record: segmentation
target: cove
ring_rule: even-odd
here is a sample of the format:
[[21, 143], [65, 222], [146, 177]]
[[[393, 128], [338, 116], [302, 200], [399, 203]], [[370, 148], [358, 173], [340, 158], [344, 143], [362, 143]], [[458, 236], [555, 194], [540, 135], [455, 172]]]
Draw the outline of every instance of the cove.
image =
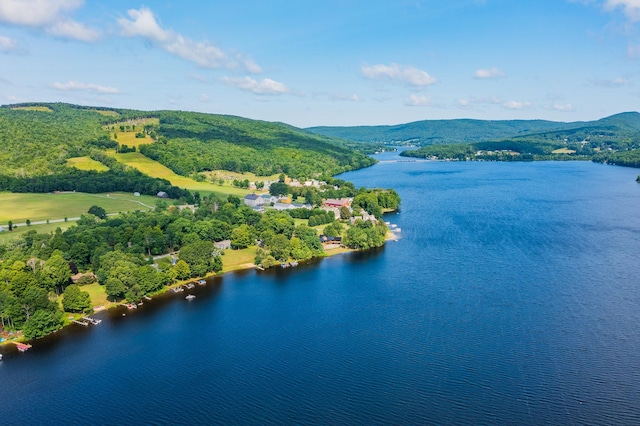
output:
[[246, 271], [219, 277], [196, 289], [197, 298], [190, 302], [171, 294], [147, 303], [135, 313], [117, 309], [100, 315], [104, 322], [94, 328], [71, 327], [36, 344], [27, 354], [7, 353], [0, 365], [0, 418], [3, 424], [115, 424], [130, 423], [179, 424], [640, 424], [640, 333], [640, 293], [637, 255], [640, 251], [640, 186], [634, 181], [638, 170], [580, 162], [500, 163], [394, 162], [396, 154], [383, 154], [376, 166], [339, 176], [360, 186], [395, 188], [402, 198], [401, 212], [385, 217], [402, 228], [402, 238], [378, 250], [335, 256], [286, 270]]

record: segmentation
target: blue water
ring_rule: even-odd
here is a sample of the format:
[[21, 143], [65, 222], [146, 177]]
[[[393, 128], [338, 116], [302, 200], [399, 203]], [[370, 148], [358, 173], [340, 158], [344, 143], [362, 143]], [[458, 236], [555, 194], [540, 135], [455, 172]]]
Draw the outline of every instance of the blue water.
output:
[[[403, 198], [402, 212], [385, 217], [402, 228], [402, 238], [377, 251], [337, 256], [287, 270], [230, 274], [195, 289], [198, 298], [190, 302], [174, 294], [148, 302], [139, 310], [102, 313], [103, 323], [93, 328], [73, 327], [34, 345], [26, 354], [7, 353], [0, 365], [0, 422], [7, 424], [112, 424], [135, 423], [168, 424], [611, 424], [640, 424], [640, 233], [640, 185], [634, 182], [639, 170], [579, 162], [497, 163], [383, 162], [373, 167], [341, 176], [357, 185], [394, 187]], [[395, 154], [383, 154], [381, 160], [395, 159]]]

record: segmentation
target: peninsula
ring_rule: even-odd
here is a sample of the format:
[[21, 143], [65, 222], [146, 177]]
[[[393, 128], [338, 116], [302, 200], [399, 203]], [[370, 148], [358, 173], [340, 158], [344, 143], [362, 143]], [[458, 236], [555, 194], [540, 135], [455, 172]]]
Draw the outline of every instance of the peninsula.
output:
[[328, 246], [360, 250], [384, 245], [389, 230], [381, 219], [382, 212], [398, 209], [400, 198], [392, 189], [361, 189], [332, 175], [371, 165], [376, 161], [354, 148], [358, 146], [335, 138], [321, 137], [289, 126], [234, 117], [167, 111], [153, 112], [83, 107], [65, 104], [25, 104], [0, 107], [1, 148], [13, 155], [14, 162], [1, 157], [0, 199], [7, 208], [0, 215], [0, 326], [3, 339], [42, 337], [106, 304], [137, 302], [185, 282], [232, 269], [253, 266], [264, 268], [291, 264], [326, 255]]

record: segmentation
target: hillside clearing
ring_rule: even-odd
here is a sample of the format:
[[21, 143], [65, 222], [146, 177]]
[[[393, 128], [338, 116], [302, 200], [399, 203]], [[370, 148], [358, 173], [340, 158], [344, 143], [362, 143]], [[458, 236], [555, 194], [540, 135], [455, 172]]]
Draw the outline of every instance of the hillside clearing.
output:
[[[134, 152], [119, 154], [112, 151], [108, 153], [118, 161], [128, 166], [132, 167], [149, 176], [168, 180], [173, 185], [193, 191], [198, 191], [203, 195], [214, 193], [214, 194], [225, 197], [228, 195], [233, 195], [243, 197], [251, 191], [234, 187], [227, 183], [220, 185], [207, 182], [198, 182], [191, 178], [178, 175], [170, 169], [160, 163], [149, 158], [138, 152]], [[241, 177], [244, 175], [237, 174]], [[228, 172], [221, 172], [226, 174]]]
[[49, 107], [43, 106], [25, 106], [23, 107], [14, 107], [11, 109], [16, 110], [32, 111], [45, 112], [53, 112]]
[[81, 170], [94, 170], [99, 172], [104, 171], [108, 171], [109, 169], [107, 166], [98, 161], [94, 160], [89, 157], [85, 156], [86, 157], [76, 157], [67, 159], [66, 165]]

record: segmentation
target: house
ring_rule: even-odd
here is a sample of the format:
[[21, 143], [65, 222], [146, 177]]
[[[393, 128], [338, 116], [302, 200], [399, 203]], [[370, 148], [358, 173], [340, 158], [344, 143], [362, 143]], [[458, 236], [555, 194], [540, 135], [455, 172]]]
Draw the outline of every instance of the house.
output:
[[229, 240], [222, 240], [224, 241], [214, 242], [215, 249], [216, 248], [220, 250], [230, 249], [231, 247], [231, 241]]
[[185, 205], [180, 205], [176, 206], [179, 210], [180, 211], [184, 211], [182, 210], [188, 209], [195, 213], [196, 207], [195, 205], [189, 204], [183, 204]]
[[362, 215], [351, 217], [350, 220], [350, 224], [353, 225], [355, 224], [356, 220], [369, 221], [370, 221], [375, 224], [378, 220], [375, 216], [370, 214], [363, 210], [361, 214]]
[[341, 244], [342, 242], [342, 237], [340, 236], [328, 236], [322, 235], [319, 237], [322, 244]]
[[274, 209], [279, 211], [290, 210], [294, 209], [297, 207], [295, 205], [288, 203], [276, 202], [273, 207]]
[[167, 193], [163, 191], [159, 191], [157, 194], [157, 197], [162, 198], [168, 198], [168, 194]]
[[264, 194], [260, 196], [260, 204], [263, 205], [269, 205], [273, 203], [274, 204], [278, 201], [278, 197], [268, 194]]
[[133, 195], [137, 197], [139, 197], [141, 194], [138, 192], [134, 192], [134, 194]]
[[249, 194], [245, 196], [243, 201], [245, 205], [246, 205], [250, 207], [256, 207], [260, 205], [260, 196], [256, 194]]
[[340, 209], [336, 207], [322, 207], [321, 209], [327, 212], [331, 212], [333, 213], [336, 220], [340, 219]]
[[347, 198], [343, 198], [341, 199], [328, 199], [322, 204], [327, 207], [334, 207], [338, 208], [343, 207], [350, 207], [351, 203], [351, 200]]
[[71, 279], [71, 280], [73, 284], [78, 284], [79, 282], [84, 283], [89, 283], [97, 281], [97, 279], [96, 275], [91, 272], [87, 272], [89, 273], [77, 273], [69, 278]]

